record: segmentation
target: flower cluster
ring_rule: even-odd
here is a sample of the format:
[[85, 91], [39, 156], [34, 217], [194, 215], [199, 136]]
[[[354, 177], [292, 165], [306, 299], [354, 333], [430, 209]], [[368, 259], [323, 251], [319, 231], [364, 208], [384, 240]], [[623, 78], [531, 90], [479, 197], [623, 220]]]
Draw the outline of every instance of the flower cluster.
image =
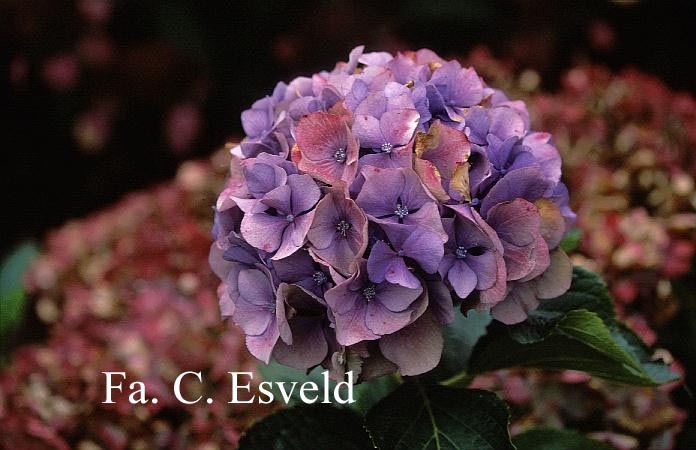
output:
[[219, 290], [221, 311], [245, 331], [248, 350], [262, 361], [274, 360], [304, 370], [322, 364], [338, 376], [350, 368], [365, 378], [397, 370], [406, 375], [422, 374], [438, 364], [442, 347], [441, 326], [453, 318], [455, 304], [491, 311], [493, 317], [510, 325], [524, 320], [541, 299], [554, 298], [569, 289], [571, 264], [558, 245], [574, 218], [561, 177], [561, 161], [549, 134], [531, 131], [526, 105], [485, 84], [473, 69], [441, 58], [428, 49], [405, 53], [364, 53], [360, 46], [332, 70], [278, 84], [271, 95], [256, 102], [241, 115], [246, 137], [233, 151], [229, 180], [217, 201], [211, 264], [222, 281]]
[[[202, 449], [235, 447], [242, 431], [257, 418], [270, 412], [271, 408], [256, 404], [232, 405], [222, 401], [185, 405], [174, 397], [172, 386], [177, 376], [185, 371], [203, 372], [205, 382], [201, 384], [193, 377], [183, 379], [182, 392], [186, 398], [216, 398], [229, 390], [229, 371], [254, 371], [257, 363], [244, 349], [242, 332], [219, 322], [214, 276], [207, 267], [210, 219], [204, 198], [212, 199], [224, 180], [222, 173], [215, 173], [207, 163], [185, 163], [176, 181], [146, 191], [131, 194], [114, 206], [50, 232], [43, 244], [44, 250], [28, 273], [27, 286], [36, 301], [32, 305], [47, 334], [46, 340], [18, 347], [11, 355], [11, 363], [0, 371], [0, 447], [69, 449], [182, 448]], [[127, 372], [123, 395], [114, 390], [114, 404], [103, 404], [105, 391], [104, 371]], [[144, 382], [148, 398], [158, 397], [158, 404], [131, 405], [126, 387], [135, 379]], [[40, 321], [25, 326], [36, 334], [43, 334]]]

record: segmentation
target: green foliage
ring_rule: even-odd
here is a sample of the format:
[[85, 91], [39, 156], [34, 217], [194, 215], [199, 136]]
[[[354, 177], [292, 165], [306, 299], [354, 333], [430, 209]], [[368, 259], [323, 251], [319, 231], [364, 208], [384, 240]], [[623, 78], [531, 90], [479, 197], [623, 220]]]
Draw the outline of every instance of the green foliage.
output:
[[323, 404], [299, 405], [292, 408], [279, 411], [265, 418], [251, 427], [241, 439], [239, 445], [239, 450], [293, 450], [304, 449], [327, 450], [366, 450], [372, 448], [360, 417], [357, 413], [348, 409], [342, 409]]
[[[501, 450], [517, 448], [521, 450], [608, 450], [606, 445], [572, 431], [543, 428], [527, 431], [511, 441], [508, 430], [510, 415], [506, 406], [494, 393], [463, 388], [476, 374], [498, 369], [522, 366], [549, 369], [570, 369], [579, 370], [617, 382], [640, 385], [659, 385], [678, 378], [664, 363], [652, 361], [652, 352], [638, 336], [618, 321], [607, 288], [597, 275], [580, 268], [574, 268], [571, 290], [558, 298], [546, 301], [523, 323], [508, 327], [491, 320], [487, 313], [471, 311], [466, 316], [458, 315], [454, 323], [444, 329], [445, 345], [441, 362], [435, 370], [399, 385], [396, 377], [386, 376], [355, 386], [355, 403], [351, 405], [300, 405], [273, 415], [252, 427], [241, 442], [241, 450], [301, 448], [324, 449], [433, 450]], [[265, 380], [293, 382], [313, 381], [322, 385], [321, 367], [307, 374], [274, 363], [260, 368]]]
[[423, 385], [417, 382], [410, 382], [405, 384], [377, 404], [366, 416], [367, 428], [377, 448], [387, 450], [499, 450], [514, 449], [509, 439], [508, 428], [510, 417], [507, 407], [496, 395], [488, 391], [452, 388], [438, 385]]
[[469, 365], [469, 374], [519, 366], [559, 370], [566, 369], [581, 370], [596, 376], [622, 383], [640, 385], [657, 385], [669, 382], [679, 378], [660, 362], [651, 361], [652, 353], [637, 335], [617, 321], [608, 291], [597, 275], [580, 268], [575, 268], [571, 289], [561, 297], [547, 301], [523, 323], [510, 327], [495, 323], [489, 326], [487, 335], [477, 343]]
[[25, 291], [23, 283], [24, 276], [31, 263], [38, 254], [38, 249], [36, 245], [30, 241], [19, 246], [5, 258], [0, 266], [0, 336], [3, 336], [16, 328], [20, 323], [24, 309], [25, 297]]

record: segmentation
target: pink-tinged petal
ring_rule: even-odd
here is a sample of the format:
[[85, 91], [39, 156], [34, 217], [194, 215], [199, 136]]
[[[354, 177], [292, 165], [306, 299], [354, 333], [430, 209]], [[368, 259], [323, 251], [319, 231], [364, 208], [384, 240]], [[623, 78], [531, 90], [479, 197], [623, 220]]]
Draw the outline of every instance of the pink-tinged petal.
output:
[[387, 100], [383, 92], [372, 92], [365, 97], [356, 108], [354, 112], [355, 115], [364, 115], [376, 117], [380, 117], [387, 109]]
[[494, 306], [491, 310], [492, 317], [497, 320], [505, 324], [510, 325], [522, 322], [528, 317], [528, 312], [538, 308], [539, 302], [531, 287], [526, 283], [516, 283], [503, 301]]
[[359, 167], [368, 166], [372, 166], [380, 168], [410, 168], [412, 165], [412, 143], [406, 144], [408, 145], [393, 148], [391, 152], [387, 153], [386, 152], [372, 153], [361, 157], [359, 161]]
[[273, 216], [263, 213], [258, 214], [249, 214], [244, 216], [241, 225], [241, 233], [244, 238], [250, 245], [270, 253], [276, 250], [280, 245], [285, 230], [288, 226], [287, 220], [282, 217]]
[[[298, 164], [298, 168], [302, 171], [310, 175], [314, 178], [325, 183], [329, 184], [341, 179], [347, 167], [345, 164], [341, 164], [332, 159], [326, 159], [317, 161], [313, 161], [302, 157]], [[352, 164], [355, 166], [355, 170], [357, 170], [357, 164]]]
[[572, 263], [566, 254], [561, 249], [556, 249], [551, 254], [551, 262], [547, 270], [531, 282], [538, 298], [543, 299], [550, 299], [555, 298], [565, 293], [570, 287], [572, 279]]
[[365, 322], [368, 329], [374, 333], [380, 335], [384, 335], [396, 332], [410, 323], [411, 319], [411, 311], [393, 312], [385, 307], [378, 301], [372, 301], [367, 304]]
[[489, 119], [489, 133], [494, 135], [503, 140], [504, 140], [512, 136], [521, 137], [526, 133], [525, 123], [523, 119], [514, 109], [507, 107], [497, 107], [488, 111]]
[[385, 112], [380, 119], [380, 128], [384, 137], [388, 143], [394, 146], [405, 145], [411, 140], [419, 123], [420, 116], [416, 109], [400, 109]]
[[359, 141], [361, 147], [370, 148], [381, 148], [382, 144], [386, 143], [385, 138], [382, 134], [380, 127], [380, 120], [371, 115], [361, 114], [356, 114], [354, 120], [352, 131]]
[[535, 202], [535, 206], [538, 208], [540, 217], [540, 233], [547, 243], [550, 250], [558, 247], [565, 233], [566, 227], [565, 219], [562, 215], [560, 208], [556, 204], [549, 200], [544, 199], [540, 199]]
[[445, 202], [451, 198], [449, 196], [443, 187], [441, 175], [436, 166], [431, 162], [417, 157], [414, 161], [414, 169], [420, 178], [422, 182], [433, 196], [440, 202]]
[[391, 311], [396, 312], [404, 311], [410, 308], [414, 303], [423, 293], [423, 288], [419, 285], [416, 289], [407, 288], [397, 284], [393, 284], [383, 283], [377, 287], [378, 296], [378, 302]]
[[532, 259], [535, 263], [531, 272], [519, 280], [523, 282], [531, 280], [542, 274], [549, 266], [551, 261], [550, 260], [549, 249], [544, 239], [539, 235], [533, 248]]
[[549, 183], [544, 179], [543, 172], [537, 167], [525, 167], [509, 172], [493, 186], [489, 192], [482, 200], [480, 211], [482, 216], [486, 217], [490, 208], [497, 204], [508, 201], [511, 201], [518, 198], [533, 202], [542, 197], [549, 187]]
[[308, 211], [315, 206], [321, 195], [321, 191], [313, 179], [308, 175], [289, 175], [287, 182], [292, 191], [291, 200], [291, 210], [290, 212], [296, 216]]
[[533, 258], [533, 254], [534, 246], [531, 244], [523, 247], [519, 247], [509, 243], [507, 241], [503, 241], [503, 246], [504, 250], [503, 254], [507, 271], [507, 280], [510, 281], [518, 280], [526, 276], [533, 270], [536, 263]]
[[281, 340], [278, 341], [273, 350], [273, 358], [281, 364], [298, 369], [305, 370], [320, 364], [326, 357], [328, 353], [328, 345], [324, 336], [323, 323], [324, 318], [313, 316], [308, 317], [295, 317], [289, 320], [290, 328], [292, 331], [292, 345], [287, 344]]
[[281, 242], [276, 252], [272, 258], [274, 260], [285, 258], [289, 256], [301, 248], [304, 244], [307, 233], [311, 225], [314, 214], [314, 210], [309, 213], [296, 217], [295, 220], [286, 227], [283, 233]]
[[525, 136], [522, 143], [530, 148], [528, 149], [534, 156], [548, 180], [555, 184], [561, 179], [561, 170], [562, 163], [560, 155], [557, 149], [550, 143], [551, 135], [547, 133], [537, 132], [533, 132]]
[[477, 278], [476, 274], [467, 264], [460, 260], [457, 260], [451, 267], [448, 272], [447, 278], [459, 298], [465, 299], [475, 289], [477, 282]]
[[463, 132], [453, 128], [444, 125], [437, 119], [431, 126], [427, 133], [419, 133], [416, 139], [415, 152], [417, 157], [429, 161], [435, 165], [443, 178], [450, 179], [454, 176], [456, 170], [462, 165], [466, 163], [470, 154], [471, 147], [469, 140]]
[[496, 262], [496, 283], [491, 288], [479, 291], [479, 299], [480, 305], [486, 307], [497, 304], [505, 298], [507, 289], [507, 273], [503, 257], [500, 252], [495, 252]]
[[319, 111], [307, 115], [301, 118], [295, 129], [295, 138], [303, 158], [315, 161], [332, 158], [337, 149], [347, 147], [345, 122], [338, 116], [323, 111]]
[[489, 225], [494, 229], [501, 240], [506, 241], [519, 247], [530, 245], [535, 241], [539, 233], [540, 220], [538, 208], [533, 204], [523, 199], [518, 198], [510, 202], [501, 203], [493, 206], [489, 211], [486, 220]]
[[335, 320], [336, 338], [339, 344], [349, 346], [365, 340], [378, 340], [380, 336], [375, 334], [367, 328], [365, 320], [366, 308], [366, 304], [342, 314], [335, 313]]
[[440, 325], [430, 312], [426, 312], [420, 318], [410, 325], [395, 333], [384, 336], [379, 340], [379, 346], [383, 355], [398, 366], [402, 376], [415, 376], [429, 371], [436, 367], [440, 360], [444, 342]]
[[279, 333], [277, 326], [273, 323], [269, 327], [265, 333], [257, 336], [249, 335], [246, 336], [246, 344], [248, 349], [251, 354], [268, 365], [274, 347], [278, 341]]

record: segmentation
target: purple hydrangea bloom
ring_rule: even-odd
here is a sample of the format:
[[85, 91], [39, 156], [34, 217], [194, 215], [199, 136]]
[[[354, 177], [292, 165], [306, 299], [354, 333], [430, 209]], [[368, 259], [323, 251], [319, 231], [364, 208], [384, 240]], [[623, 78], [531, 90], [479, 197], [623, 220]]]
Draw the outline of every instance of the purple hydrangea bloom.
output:
[[558, 246], [575, 219], [565, 185], [561, 181], [561, 161], [550, 134], [531, 130], [526, 105], [485, 84], [473, 68], [464, 68], [456, 61], [446, 61], [428, 49], [402, 53], [368, 52], [357, 46], [335, 69], [277, 84], [273, 94], [258, 101], [241, 116], [247, 137], [231, 151], [230, 176], [216, 203], [210, 265], [221, 281], [219, 289], [221, 315], [230, 318], [246, 332], [249, 351], [263, 361], [273, 360], [304, 370], [322, 364], [336, 380], [343, 380], [345, 370], [353, 370], [359, 381], [398, 370], [404, 375], [418, 375], [438, 365], [443, 345], [442, 326], [452, 321], [457, 307], [491, 311], [492, 317], [507, 324], [522, 322], [541, 300], [560, 296], [571, 284], [571, 262]]
[[443, 219], [443, 223], [448, 234], [449, 238], [445, 246], [445, 256], [441, 261], [438, 269], [442, 279], [447, 281], [459, 297], [465, 299], [475, 290], [480, 291], [486, 298], [487, 303], [494, 303], [501, 300], [505, 292], [506, 282], [506, 266], [503, 257], [503, 247], [497, 235], [489, 228], [481, 228], [482, 220], [476, 210], [467, 205], [451, 206], [455, 213], [454, 217]]
[[343, 185], [329, 190], [317, 206], [313, 223], [308, 233], [308, 238], [311, 245], [310, 250], [315, 257], [329, 265], [341, 273], [346, 274], [352, 273], [355, 269], [355, 263], [363, 254], [367, 245], [367, 232], [368, 220], [364, 213], [352, 199], [348, 198]]
[[313, 208], [320, 197], [320, 189], [309, 175], [294, 175], [287, 176], [287, 183], [267, 193], [260, 201], [267, 209], [262, 212], [245, 215], [241, 223], [241, 234], [251, 245], [266, 252], [276, 252], [272, 259], [280, 259], [288, 256], [302, 247], [314, 216]]
[[354, 179], [358, 166], [358, 142], [352, 134], [348, 124], [344, 118], [327, 112], [316, 112], [303, 117], [299, 122], [295, 131], [297, 142], [298, 165], [299, 169], [326, 183], [334, 183], [339, 180], [349, 183]]
[[408, 288], [387, 282], [377, 283], [371, 282], [368, 276], [367, 262], [362, 260], [354, 274], [325, 293], [325, 300], [333, 313], [335, 324], [337, 341], [342, 345], [352, 345], [361, 341], [378, 339], [382, 336], [396, 332], [415, 320], [423, 311], [418, 300], [422, 299], [423, 289], [420, 285], [414, 289]]

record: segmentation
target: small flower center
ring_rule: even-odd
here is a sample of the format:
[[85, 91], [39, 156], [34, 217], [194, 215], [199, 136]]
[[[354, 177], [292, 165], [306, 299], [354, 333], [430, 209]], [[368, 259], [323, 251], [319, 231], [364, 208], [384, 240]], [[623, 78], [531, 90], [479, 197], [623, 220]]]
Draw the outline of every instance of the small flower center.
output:
[[289, 222], [293, 222], [295, 220], [295, 216], [292, 214], [287, 214], [285, 219]]
[[397, 256], [402, 257], [406, 254], [405, 253], [403, 249], [402, 249], [397, 252]]
[[274, 303], [267, 303], [264, 305], [264, 309], [269, 312], [274, 313], [276, 312], [276, 304]]
[[455, 255], [457, 259], [465, 259], [468, 255], [468, 249], [462, 246], [458, 246], [455, 252]]
[[314, 281], [317, 285], [322, 285], [328, 281], [328, 279], [326, 275], [321, 271], [316, 271], [312, 276], [312, 277]]
[[471, 199], [471, 205], [475, 206], [479, 205], [480, 201], [477, 197], [475, 197]]
[[346, 237], [348, 231], [351, 227], [350, 223], [344, 220], [342, 220], [337, 223], [336, 228], [337, 233], [344, 237]]
[[365, 299], [369, 302], [373, 300], [375, 298], [376, 294], [376, 287], [374, 284], [370, 284], [362, 290], [362, 294]]
[[347, 153], [345, 148], [341, 147], [334, 153], [333, 158], [339, 163], [343, 163], [346, 161], [347, 157]]
[[400, 219], [402, 219], [409, 214], [409, 212], [408, 208], [400, 203], [398, 203], [396, 209], [394, 210], [394, 214]]
[[381, 146], [381, 151], [385, 153], [391, 153], [393, 146], [391, 143], [383, 143]]

